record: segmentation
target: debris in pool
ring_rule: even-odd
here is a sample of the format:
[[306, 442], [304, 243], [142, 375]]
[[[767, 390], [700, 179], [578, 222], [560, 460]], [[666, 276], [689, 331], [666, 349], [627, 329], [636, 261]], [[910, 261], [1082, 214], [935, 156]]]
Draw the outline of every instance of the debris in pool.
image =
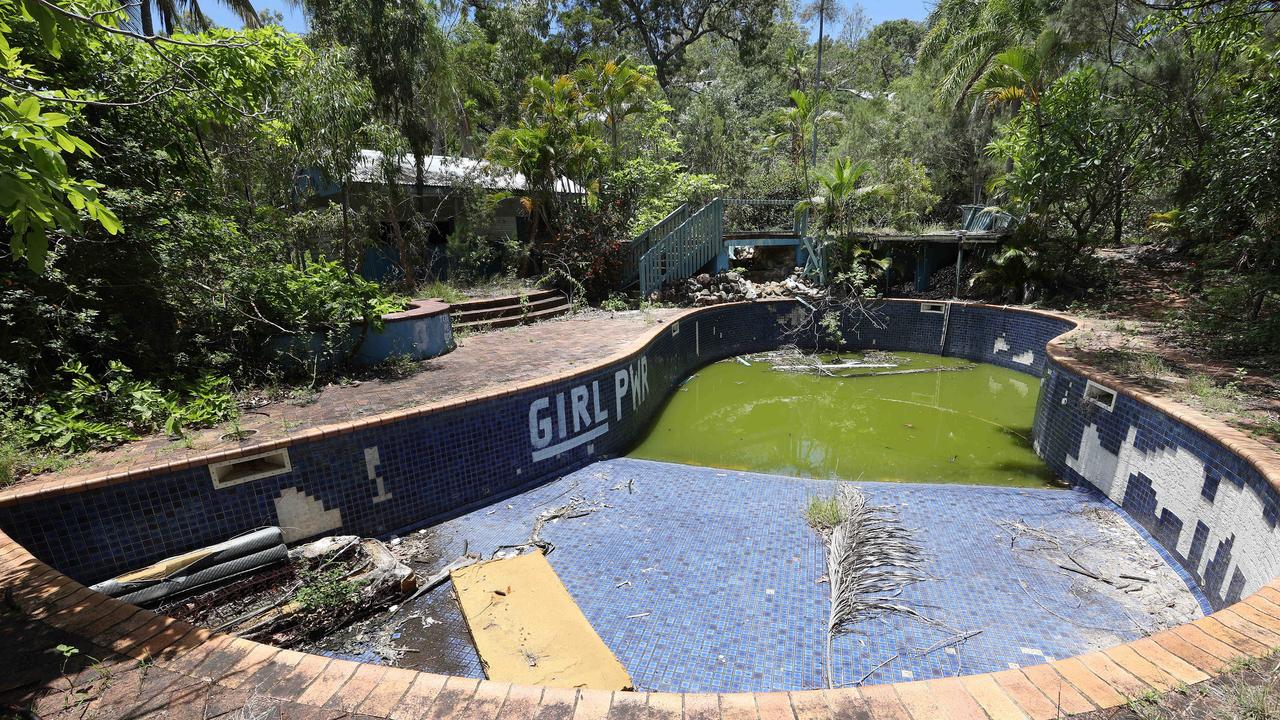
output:
[[[1073, 512], [1087, 518], [1095, 534], [1087, 538], [1059, 528], [1036, 527], [1021, 519], [996, 521], [995, 525], [1007, 536], [1010, 547], [1032, 560], [1071, 578], [1071, 592], [1084, 603], [1096, 603], [1102, 597], [1118, 603], [1134, 629], [1147, 634], [1188, 621], [1200, 614], [1200, 608], [1184, 582], [1141, 537], [1133, 533], [1127, 522], [1114, 512], [1091, 508]], [[1132, 631], [1120, 628], [1088, 626], [1068, 618], [1070, 624], [1109, 633], [1111, 637], [1097, 637], [1097, 645], [1104, 646], [1128, 637]], [[1033, 603], [1043, 606], [1030, 587], [1021, 588]]]
[[637, 619], [647, 617], [652, 613], [647, 611], [645, 612], [639, 613], [626, 616], [626, 619]]
[[[532, 552], [513, 557], [479, 563], [454, 571], [451, 576], [457, 598], [487, 677], [492, 680], [605, 690], [629, 690], [634, 685], [627, 671], [593, 628], [542, 553]], [[500, 595], [493, 588], [502, 588]]]
[[562, 519], [568, 519], [584, 517], [597, 510], [610, 507], [604, 503], [597, 501], [590, 501], [581, 496], [574, 496], [566, 503], [558, 507], [545, 510], [537, 516], [529, 536], [524, 542], [515, 544], [498, 546], [494, 554], [495, 558], [506, 551], [514, 551], [518, 554], [521, 551], [532, 548], [538, 548], [544, 555], [554, 551], [554, 545], [541, 537], [542, 529], [549, 523]]
[[417, 586], [417, 577], [410, 568], [396, 559], [383, 542], [353, 536], [329, 536], [289, 550], [287, 563], [274, 569], [255, 573], [161, 605], [156, 611], [193, 623], [282, 647], [292, 647], [324, 635], [397, 600]]
[[828, 687], [834, 688], [831, 646], [833, 638], [850, 633], [854, 623], [893, 614], [902, 614], [927, 622], [932, 622], [900, 599], [901, 591], [909, 585], [926, 580], [923, 554], [910, 531], [900, 523], [893, 508], [871, 505], [862, 491], [845, 483], [839, 487], [831, 500], [812, 497], [806, 515], [811, 525], [822, 537], [827, 550], [827, 572], [830, 604], [825, 645], [825, 670]]
[[130, 603], [141, 605], [180, 595], [251, 572], [265, 569], [288, 560], [288, 552], [280, 527], [266, 527], [233, 538], [223, 542], [177, 556], [170, 557], [148, 566], [93, 585], [91, 589]]

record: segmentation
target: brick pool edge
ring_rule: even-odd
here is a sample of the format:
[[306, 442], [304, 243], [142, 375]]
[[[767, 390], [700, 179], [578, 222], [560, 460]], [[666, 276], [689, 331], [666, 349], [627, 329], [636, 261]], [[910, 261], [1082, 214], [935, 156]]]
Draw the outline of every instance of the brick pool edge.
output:
[[[7, 534], [0, 532], [0, 581], [18, 607], [34, 619], [126, 656], [152, 659], [164, 669], [232, 688], [258, 688], [262, 694], [287, 702], [333, 707], [378, 718], [455, 717], [496, 718], [567, 717], [808, 718], [844, 716], [931, 718], [1040, 718], [1117, 706], [1129, 698], [1207, 679], [1238, 658], [1261, 655], [1280, 646], [1280, 581], [1247, 580], [1257, 589], [1237, 602], [1229, 587], [1242, 584], [1222, 576], [1214, 615], [1136, 641], [1080, 656], [996, 673], [826, 691], [708, 694], [635, 693], [527, 687], [354, 663], [275, 648], [194, 627], [95, 593], [40, 561]], [[1104, 450], [1127, 447], [1111, 433], [1092, 408], [1078, 400], [1087, 380], [1118, 393], [1114, 406], [1133, 401], [1211, 440], [1262, 479], [1268, 498], [1280, 488], [1280, 457], [1237, 430], [1170, 401], [1150, 395], [1094, 369], [1072, 354], [1069, 340], [1082, 324], [1066, 316], [1022, 309], [955, 303], [954, 307], [997, 312], [981, 313], [984, 324], [1005, 315], [1049, 320], [1072, 329], [1046, 341], [1043, 357], [1017, 359], [1017, 342], [993, 330], [954, 354], [977, 354], [978, 342], [992, 345], [993, 360], [1047, 373], [1036, 424], [1058, 422], [1041, 418], [1065, 408], [1072, 416], [1059, 418], [1095, 431]], [[307, 438], [324, 439], [522, 393], [558, 387], [639, 356], [681, 324], [736, 310], [731, 305], [690, 311], [656, 328], [624, 351], [589, 368], [474, 396], [309, 432]], [[12, 506], [156, 476], [179, 468], [165, 466], [0, 494], [0, 505]], [[1079, 443], [1072, 463], [1068, 447], [1060, 459], [1045, 458], [1055, 469], [1087, 479]], [[874, 327], [858, 332], [860, 345], [884, 347]], [[185, 467], [198, 467], [233, 458], [226, 455], [193, 459]], [[1159, 515], [1152, 520], [1156, 538], [1173, 522]], [[235, 456], [253, 455], [273, 448], [256, 446], [236, 451]], [[1206, 474], [1231, 469], [1206, 462]], [[1252, 573], [1270, 568], [1271, 557], [1265, 557]], [[1150, 504], [1136, 492], [1134, 502], [1145, 508]], [[1265, 505], [1258, 509], [1269, 518], [1274, 513]]]

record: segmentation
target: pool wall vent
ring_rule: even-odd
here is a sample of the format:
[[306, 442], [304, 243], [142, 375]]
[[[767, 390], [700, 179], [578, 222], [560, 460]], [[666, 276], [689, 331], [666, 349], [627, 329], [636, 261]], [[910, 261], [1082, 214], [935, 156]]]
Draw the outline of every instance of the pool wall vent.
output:
[[1108, 411], [1113, 411], [1116, 399], [1116, 395], [1115, 391], [1093, 381], [1089, 380], [1084, 391], [1084, 399]]
[[920, 311], [926, 313], [932, 313], [941, 314], [945, 312], [947, 304], [939, 302], [926, 302], [920, 304]]
[[291, 471], [291, 463], [287, 448], [275, 451], [209, 464], [209, 471], [215, 487], [221, 488], [287, 473]]

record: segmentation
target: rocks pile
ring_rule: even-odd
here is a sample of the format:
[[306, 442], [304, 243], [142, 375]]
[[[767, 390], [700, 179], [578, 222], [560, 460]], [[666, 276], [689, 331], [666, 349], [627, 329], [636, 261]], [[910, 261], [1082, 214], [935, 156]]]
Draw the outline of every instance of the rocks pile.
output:
[[797, 267], [795, 274], [782, 281], [772, 281], [761, 284], [753, 283], [737, 272], [731, 271], [713, 275], [705, 273], [683, 280], [670, 283], [650, 296], [652, 301], [683, 306], [703, 306], [767, 298], [799, 297], [817, 299], [824, 294], [822, 290], [806, 283]]
[[703, 306], [757, 299], [758, 294], [753, 284], [736, 272], [731, 271], [714, 275], [704, 273], [690, 278], [669, 283], [659, 291], [654, 293], [652, 299], [658, 302], [667, 303], [683, 306]]
[[773, 281], [764, 283], [758, 287], [759, 296], [764, 298], [787, 297], [799, 297], [809, 299], [819, 299], [826, 293], [820, 288], [809, 284], [802, 275], [801, 269], [797, 268], [793, 274], [782, 281]]

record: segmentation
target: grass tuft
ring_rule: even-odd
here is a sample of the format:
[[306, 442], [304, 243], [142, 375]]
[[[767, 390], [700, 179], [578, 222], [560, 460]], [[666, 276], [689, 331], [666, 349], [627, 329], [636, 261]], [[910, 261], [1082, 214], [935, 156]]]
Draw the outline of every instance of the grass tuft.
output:
[[844, 515], [836, 498], [812, 497], [809, 502], [805, 514], [808, 524], [816, 530], [823, 531], [829, 530], [839, 524], [845, 519]]

